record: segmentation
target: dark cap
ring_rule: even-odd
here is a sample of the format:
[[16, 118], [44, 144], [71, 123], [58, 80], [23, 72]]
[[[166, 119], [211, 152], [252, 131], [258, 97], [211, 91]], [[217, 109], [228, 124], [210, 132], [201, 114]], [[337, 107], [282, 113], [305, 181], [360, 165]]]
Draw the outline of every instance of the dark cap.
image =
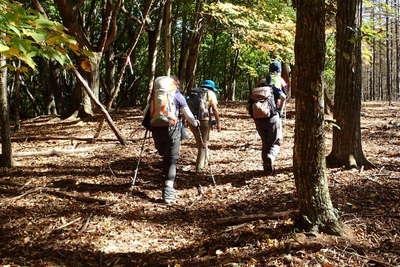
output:
[[271, 63], [269, 67], [269, 72], [281, 72], [281, 63], [277, 61], [275, 61]]

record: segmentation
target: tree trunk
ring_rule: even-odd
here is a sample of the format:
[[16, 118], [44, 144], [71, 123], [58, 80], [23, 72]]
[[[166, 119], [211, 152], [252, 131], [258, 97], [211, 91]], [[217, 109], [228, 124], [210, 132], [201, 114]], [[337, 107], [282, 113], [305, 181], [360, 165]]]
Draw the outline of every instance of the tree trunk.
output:
[[[20, 130], [21, 124], [20, 119], [20, 115], [21, 97], [21, 77], [20, 72], [21, 71], [17, 70], [15, 72], [15, 131], [16, 131]], [[22, 62], [18, 61], [18, 67], [20, 67], [21, 63]]]
[[189, 35], [186, 29], [187, 29], [188, 25], [187, 16], [183, 17], [182, 28], [183, 28], [182, 32], [180, 50], [179, 62], [178, 69], [178, 77], [182, 86], [184, 87], [186, 83], [185, 77], [186, 71], [187, 61], [189, 56], [188, 41], [188, 35]]
[[171, 66], [172, 60], [171, 62], [172, 50], [172, 37], [171, 33], [172, 17], [172, 7], [171, 0], [167, 0], [165, 3], [164, 10], [163, 24], [164, 30], [163, 29], [164, 37], [164, 59], [165, 71], [165, 75], [170, 76], [171, 74]]
[[203, 33], [202, 29], [198, 32], [192, 33], [190, 41], [189, 52], [188, 52], [190, 56], [189, 57], [187, 61], [185, 80], [186, 80], [186, 92], [188, 92], [191, 88], [195, 87], [195, 75], [197, 67], [198, 57], [199, 52]]
[[11, 135], [9, 113], [8, 97], [7, 86], [7, 74], [6, 59], [0, 54], [0, 67], [1, 71], [0, 76], [0, 105], [1, 125], [0, 123], [1, 130], [2, 152], [0, 160], [0, 166], [9, 168], [13, 167], [14, 163], [12, 157]]
[[395, 75], [396, 87], [395, 85], [397, 96], [396, 100], [400, 100], [400, 44], [399, 40], [400, 40], [399, 28], [400, 18], [399, 20], [400, 14], [400, 4], [398, 0], [396, 0], [396, 7], [397, 5], [396, 11], [396, 15], [395, 22], [396, 20], [395, 27], [395, 36], [396, 52], [395, 57], [396, 55], [396, 70]]
[[103, 85], [106, 102], [108, 104], [111, 100], [112, 91], [115, 87], [115, 83], [116, 59], [113, 47], [105, 52], [105, 62], [106, 60], [105, 67], [105, 72], [104, 76]]
[[305, 0], [297, 2], [297, 19], [295, 45], [295, 60], [297, 77], [296, 98], [295, 104], [296, 108], [295, 135], [294, 155], [293, 157], [295, 182], [299, 201], [300, 219], [301, 225], [307, 230], [316, 232], [321, 231], [331, 234], [342, 234], [342, 227], [331, 201], [328, 186], [325, 163], [324, 110], [324, 95], [322, 83], [322, 74], [324, 66], [325, 48], [325, 23], [324, 0]]
[[[392, 103], [392, 99], [391, 80], [391, 59], [390, 54], [391, 50], [390, 41], [390, 33], [389, 22], [390, 22], [389, 18], [389, 14], [386, 14], [386, 77], [387, 75], [386, 80], [387, 94], [387, 99], [390, 106]], [[389, 6], [389, 0], [386, 0], [386, 5]]]
[[235, 53], [233, 59], [232, 57], [231, 64], [230, 78], [229, 85], [227, 94], [228, 96], [227, 97], [229, 101], [235, 101], [236, 82], [236, 76], [238, 60], [240, 54], [240, 50], [239, 48], [235, 50]]
[[[376, 57], [377, 52], [376, 45], [376, 41], [377, 40], [373, 39], [372, 44], [372, 71], [371, 69], [372, 75], [372, 80], [371, 84], [372, 88], [370, 89], [371, 93], [371, 97], [370, 100], [375, 100], [376, 96]], [[372, 13], [373, 25], [373, 29], [375, 28], [374, 25], [374, 12]]]
[[148, 73], [149, 77], [148, 88], [148, 95], [151, 95], [151, 93], [153, 89], [153, 84], [155, 79], [156, 73], [156, 69], [157, 57], [159, 49], [159, 44], [161, 35], [161, 31], [163, 20], [162, 15], [161, 15], [158, 22], [155, 26], [156, 28], [148, 31], [149, 40], [148, 43], [149, 47], [148, 52], [148, 58], [149, 66]]
[[[195, 14], [196, 14], [191, 25], [189, 26], [192, 30], [189, 32], [185, 30], [182, 37], [183, 43], [182, 41], [181, 54], [179, 68], [179, 78], [183, 89], [184, 87], [186, 92], [195, 86], [195, 75], [197, 67], [198, 58], [201, 42], [203, 35], [205, 26], [201, 19], [201, 12], [203, 4], [203, 0], [196, 0]], [[185, 19], [183, 24], [189, 24]]]
[[[362, 166], [369, 168], [373, 166], [365, 157], [362, 149], [360, 124], [361, 108], [361, 39], [353, 29], [360, 26], [361, 20], [359, 12], [360, 10], [360, 0], [354, 1], [338, 0], [338, 9], [336, 21], [337, 28], [336, 67], [336, 72], [334, 104], [334, 119], [341, 129], [334, 128], [333, 133], [333, 137], [332, 150], [327, 159], [330, 166], [345, 166], [349, 168], [359, 168]], [[355, 43], [351, 40], [357, 40]]]
[[58, 115], [56, 107], [55, 96], [54, 92], [56, 89], [57, 85], [55, 80], [53, 79], [51, 70], [51, 66], [48, 59], [40, 59], [39, 62], [38, 66], [42, 88], [43, 88], [45, 96], [44, 97], [44, 103], [47, 116], [48, 115]]

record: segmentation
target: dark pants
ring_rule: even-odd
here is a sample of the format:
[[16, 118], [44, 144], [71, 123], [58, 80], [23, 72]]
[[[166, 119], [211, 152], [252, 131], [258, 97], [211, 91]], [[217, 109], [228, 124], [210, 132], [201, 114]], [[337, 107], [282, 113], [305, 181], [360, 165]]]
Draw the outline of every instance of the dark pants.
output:
[[274, 162], [280, 150], [280, 143], [283, 139], [282, 128], [282, 124], [281, 119], [278, 114], [277, 114], [269, 118], [259, 119], [254, 119], [256, 126], [257, 131], [261, 138], [262, 142], [262, 158], [265, 167], [268, 158], [273, 162]]
[[200, 120], [200, 127], [196, 128], [192, 126], [190, 126], [190, 128], [195, 138], [198, 151], [197, 155], [196, 166], [196, 171], [200, 171], [206, 167], [208, 163], [208, 145], [210, 129], [211, 127], [210, 122], [207, 118], [207, 120]]
[[163, 158], [163, 172], [165, 180], [174, 181], [176, 177], [176, 165], [179, 158], [180, 147], [181, 141], [181, 122], [179, 122], [175, 125], [173, 125], [166, 127], [154, 127], [151, 129], [154, 142], [156, 148], [158, 152]]

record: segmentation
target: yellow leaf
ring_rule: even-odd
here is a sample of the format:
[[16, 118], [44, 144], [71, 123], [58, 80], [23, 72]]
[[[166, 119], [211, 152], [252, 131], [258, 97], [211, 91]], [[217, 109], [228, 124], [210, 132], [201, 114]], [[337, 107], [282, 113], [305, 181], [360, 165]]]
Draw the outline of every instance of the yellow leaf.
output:
[[8, 51], [7, 50], [7, 54], [11, 56], [15, 56], [18, 57], [20, 55], [20, 51], [14, 47], [10, 47]]
[[69, 44], [70, 49], [71, 49], [75, 52], [79, 51], [79, 46], [76, 44]]
[[91, 65], [89, 61], [87, 60], [85, 60], [81, 62], [80, 65], [83, 70], [87, 72], [91, 72]]

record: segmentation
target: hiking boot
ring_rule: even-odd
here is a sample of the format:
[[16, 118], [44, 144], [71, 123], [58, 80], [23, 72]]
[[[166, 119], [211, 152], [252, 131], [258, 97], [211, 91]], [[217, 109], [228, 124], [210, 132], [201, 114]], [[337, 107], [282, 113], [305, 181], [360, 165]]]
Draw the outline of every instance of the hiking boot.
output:
[[176, 201], [176, 191], [173, 187], [169, 186], [165, 186], [162, 193], [162, 197], [165, 203], [168, 204], [175, 203]]
[[206, 169], [202, 168], [197, 167], [196, 169], [196, 173], [199, 174], [206, 172], [205, 171], [205, 170]]
[[267, 158], [264, 163], [263, 168], [264, 166], [264, 173], [267, 175], [272, 175], [274, 171], [272, 160], [269, 158]]

